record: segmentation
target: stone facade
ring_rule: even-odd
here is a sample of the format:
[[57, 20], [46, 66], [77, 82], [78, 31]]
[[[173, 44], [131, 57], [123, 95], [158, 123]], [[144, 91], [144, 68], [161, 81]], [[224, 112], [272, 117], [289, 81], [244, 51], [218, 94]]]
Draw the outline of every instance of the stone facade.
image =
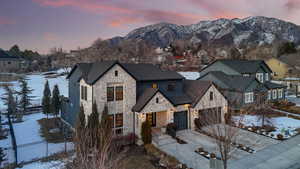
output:
[[[90, 114], [92, 110], [92, 103], [95, 102], [97, 103], [98, 112], [100, 113], [100, 117], [104, 109], [105, 103], [108, 107], [108, 113], [111, 115], [121, 113], [123, 113], [123, 134], [127, 135], [126, 134], [134, 132], [133, 129], [133, 120], [134, 118], [131, 109], [136, 103], [136, 82], [134, 78], [130, 75], [120, 66], [116, 64], [107, 72], [92, 86], [88, 86], [88, 101], [81, 100], [86, 112], [86, 116]], [[107, 87], [114, 87], [117, 86], [123, 86], [123, 101], [107, 101]], [[81, 85], [87, 85], [82, 78], [81, 82], [80, 80]], [[119, 72], [117, 76], [115, 76], [115, 71]]]
[[[199, 101], [194, 108], [191, 109], [191, 128], [194, 129], [195, 129], [194, 119], [197, 118], [198, 118], [199, 114], [198, 113], [199, 110], [208, 109], [212, 108], [221, 107], [221, 112], [222, 122], [224, 122], [224, 116], [226, 112], [227, 114], [228, 108], [228, 102], [226, 99], [217, 88], [213, 85], [207, 90], [207, 91], [204, 95]], [[210, 100], [210, 92], [214, 93], [213, 94], [213, 100]]]

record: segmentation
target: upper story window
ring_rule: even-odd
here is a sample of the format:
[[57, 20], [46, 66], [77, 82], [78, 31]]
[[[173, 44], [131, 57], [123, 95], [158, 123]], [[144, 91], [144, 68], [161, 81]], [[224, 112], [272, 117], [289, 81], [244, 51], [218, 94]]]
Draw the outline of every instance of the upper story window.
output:
[[152, 88], [157, 89], [158, 87], [157, 83], [153, 83], [152, 86]]
[[9, 62], [8, 60], [8, 64], [11, 64], [10, 60]]
[[107, 87], [107, 101], [119, 101], [123, 100], [123, 86], [114, 86], [110, 87]]
[[118, 101], [123, 100], [123, 86], [117, 86], [116, 89], [116, 100]]
[[156, 103], [159, 103], [159, 98], [156, 98]]
[[275, 88], [273, 91], [273, 99], [277, 99], [277, 90]]
[[81, 86], [81, 99], [83, 100], [87, 100], [87, 86]]
[[114, 101], [114, 87], [107, 87], [107, 101]]
[[252, 92], [247, 92], [249, 93], [245, 93], [245, 103], [253, 103], [254, 99], [254, 93]]
[[169, 85], [168, 83], [167, 90], [170, 91], [174, 91], [175, 89], [175, 83], [170, 83]]
[[213, 92], [210, 92], [210, 101], [214, 100], [213, 99]]
[[269, 81], [270, 80], [269, 73], [266, 73], [265, 76], [265, 81]]
[[243, 74], [244, 77], [249, 77], [251, 75], [247, 74]]
[[263, 78], [264, 74], [262, 73], [258, 73], [257, 72], [256, 77], [258, 80], [259, 81], [263, 83]]
[[118, 75], [118, 71], [116, 69], [115, 74], [116, 78]]

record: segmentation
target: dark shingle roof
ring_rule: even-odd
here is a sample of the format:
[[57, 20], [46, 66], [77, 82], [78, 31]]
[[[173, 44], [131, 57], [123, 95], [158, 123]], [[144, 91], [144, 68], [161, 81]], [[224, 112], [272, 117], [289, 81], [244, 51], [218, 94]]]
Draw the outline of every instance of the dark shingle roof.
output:
[[118, 62], [114, 61], [104, 61], [102, 62], [96, 62], [91, 64], [87, 75], [84, 75], [83, 77], [88, 84], [93, 84], [95, 82], [103, 75], [113, 66]]
[[213, 83], [208, 81], [194, 80], [185, 80], [184, 83], [184, 92], [191, 98], [192, 102], [191, 102], [194, 107], [203, 96], [209, 88]]
[[137, 80], [139, 81], [158, 80], [169, 80], [184, 79], [184, 77], [178, 73], [174, 71], [164, 71], [162, 70], [158, 67], [152, 64], [130, 64], [126, 63], [128, 64], [122, 64], [125, 69]]
[[268, 81], [264, 83], [265, 87], [269, 89], [286, 88], [286, 86], [280, 84], [269, 82], [271, 81]]
[[263, 60], [245, 60], [227, 59], [223, 59], [219, 60], [216, 61], [221, 62], [221, 63], [228, 66], [229, 67], [242, 74], [247, 73], [256, 73], [256, 72], [262, 64], [264, 64], [270, 72], [272, 70], [267, 66]]
[[246, 77], [247, 76], [237, 75], [228, 75], [223, 72], [219, 71], [212, 71], [203, 76], [204, 77], [208, 75], [211, 75], [215, 77], [219, 80], [221, 81], [228, 86], [229, 89], [232, 89], [240, 91], [244, 91], [252, 82], [256, 80], [256, 78], [252, 76]]
[[146, 89], [142, 95], [141, 95], [137, 101], [137, 103], [133, 106], [132, 111], [134, 112], [138, 112], [142, 111], [142, 110], [146, 105], [155, 95], [159, 90], [157, 89], [151, 88], [147, 88], [149, 89]]
[[0, 49], [0, 59], [19, 59], [19, 57], [10, 55], [5, 51], [2, 49]]
[[138, 81], [159, 80], [170, 80], [183, 79], [185, 78], [178, 73], [174, 71], [164, 71], [157, 67], [157, 66], [150, 64], [134, 64], [120, 63], [116, 61], [102, 61], [104, 62], [86, 63], [80, 63], [76, 65], [68, 76], [69, 78], [72, 73], [77, 67], [81, 70], [83, 74], [82, 76], [88, 84], [92, 84], [95, 82], [103, 75], [113, 66], [116, 64], [118, 64], [122, 67], [134, 78]]

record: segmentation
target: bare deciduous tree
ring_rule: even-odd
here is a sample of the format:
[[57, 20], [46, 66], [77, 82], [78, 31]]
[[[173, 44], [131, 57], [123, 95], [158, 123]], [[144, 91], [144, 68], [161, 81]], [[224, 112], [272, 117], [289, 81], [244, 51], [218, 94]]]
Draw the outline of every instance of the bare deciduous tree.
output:
[[[119, 162], [123, 157], [124, 152], [120, 152], [119, 147], [113, 141], [113, 135], [112, 128], [108, 127], [109, 123], [107, 117], [102, 116], [101, 124], [92, 128], [90, 127], [86, 127], [85, 117], [83, 107], [81, 110], [77, 124], [74, 140], [75, 144], [76, 153], [76, 157], [70, 167], [70, 168], [75, 169], [118, 169], [122, 168]], [[96, 137], [98, 138], [99, 142], [95, 144], [95, 141], [91, 139]], [[90, 136], [93, 135], [93, 137]]]

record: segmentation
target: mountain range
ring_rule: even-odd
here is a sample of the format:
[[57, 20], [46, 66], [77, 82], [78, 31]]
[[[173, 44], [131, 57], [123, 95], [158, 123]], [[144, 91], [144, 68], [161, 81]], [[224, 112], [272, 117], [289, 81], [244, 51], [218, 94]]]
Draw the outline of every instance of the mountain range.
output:
[[165, 47], [174, 41], [183, 39], [186, 40], [190, 40], [194, 43], [204, 43], [218, 45], [234, 46], [238, 48], [242, 48], [246, 45], [270, 45], [276, 42], [292, 42], [298, 46], [300, 43], [300, 26], [295, 24], [278, 19], [259, 16], [254, 17], [250, 17], [242, 19], [220, 19], [208, 21], [200, 21], [199, 23], [188, 25], [179, 25], [168, 23], [160, 23], [139, 28], [132, 31], [123, 37], [115, 37], [108, 40], [113, 46], [124, 40], [143, 40], [152, 45], [159, 47]]

